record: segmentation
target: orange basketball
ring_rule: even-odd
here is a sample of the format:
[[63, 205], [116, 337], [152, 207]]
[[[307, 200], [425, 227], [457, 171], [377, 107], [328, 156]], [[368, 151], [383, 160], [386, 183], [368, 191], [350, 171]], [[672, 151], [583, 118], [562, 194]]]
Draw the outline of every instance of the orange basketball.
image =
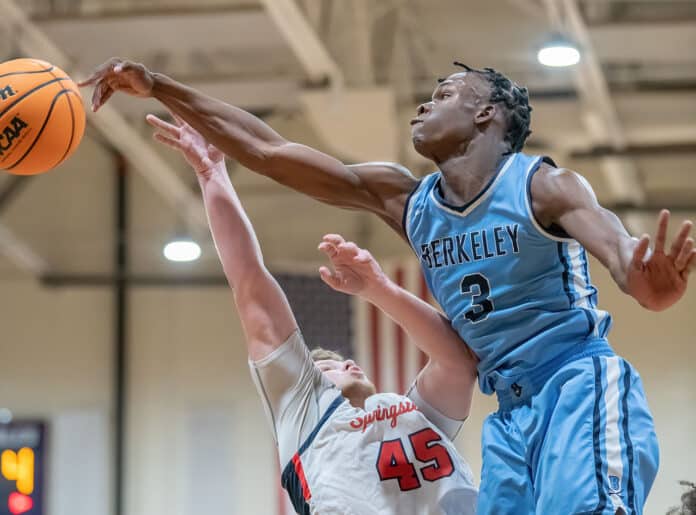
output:
[[86, 122], [82, 99], [77, 86], [61, 69], [43, 61], [25, 58], [13, 60], [0, 64], [0, 169], [19, 175], [30, 175], [44, 173], [64, 162], [77, 148], [83, 136]]

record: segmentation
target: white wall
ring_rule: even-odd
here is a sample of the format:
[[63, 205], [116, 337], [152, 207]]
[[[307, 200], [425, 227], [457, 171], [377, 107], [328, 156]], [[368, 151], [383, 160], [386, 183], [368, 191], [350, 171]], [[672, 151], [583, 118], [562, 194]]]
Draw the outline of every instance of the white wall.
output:
[[75, 290], [49, 290], [42, 288], [33, 279], [0, 280], [0, 406], [10, 408], [16, 418], [42, 419], [48, 422], [47, 440], [49, 479], [46, 489], [46, 504], [49, 515], [108, 515], [111, 505], [110, 498], [111, 482], [109, 409], [111, 404], [112, 352], [111, 298], [107, 291], [97, 289]]
[[[276, 514], [276, 463], [271, 437], [249, 375], [238, 322], [230, 293], [224, 288], [194, 289], [140, 289], [131, 294], [130, 371], [126, 505], [128, 515], [188, 515], [198, 492], [220, 491], [220, 497], [204, 505], [212, 515], [237, 513]], [[19, 416], [38, 416], [53, 420], [73, 414], [109, 414], [111, 390], [111, 300], [108, 290], [92, 289], [45, 290], [29, 279], [0, 282], [0, 309], [2, 328], [0, 335], [0, 405], [10, 407]], [[696, 479], [693, 459], [696, 455], [696, 440], [691, 429], [696, 425], [696, 375], [693, 371], [696, 354], [693, 333], [696, 328], [696, 289], [692, 286], [686, 297], [677, 307], [661, 314], [648, 313], [615, 289], [602, 268], [593, 262], [593, 274], [600, 287], [600, 304], [613, 312], [615, 323], [611, 343], [640, 370], [656, 421], [661, 447], [661, 470], [645, 513], [662, 514], [680, 498], [679, 479]], [[472, 416], [457, 443], [477, 474], [480, 467], [479, 431], [484, 416], [495, 408], [493, 399], [477, 395]], [[109, 483], [107, 450], [96, 454], [103, 463], [89, 465], [99, 470], [98, 481]], [[48, 515], [75, 515], [64, 509], [65, 501], [50, 495]], [[55, 474], [78, 479], [75, 469], [55, 463]], [[96, 422], [97, 448], [109, 438]], [[214, 478], [211, 486], [204, 480], [206, 472], [225, 476]], [[110, 491], [110, 484], [93, 487], [98, 492]], [[95, 515], [106, 515], [109, 505], [102, 498], [103, 512]], [[53, 449], [51, 456], [60, 456], [60, 449]], [[213, 459], [218, 449], [220, 461]]]
[[[230, 291], [225, 288], [212, 289], [145, 289], [132, 294], [130, 397], [127, 514], [132, 515], [189, 515], [193, 496], [205, 493], [192, 490], [201, 483], [200, 477], [209, 478], [216, 472], [229, 473], [229, 477], [210, 479], [221, 488], [215, 511], [198, 510], [213, 515], [240, 513], [274, 513], [276, 499], [275, 452], [271, 435], [250, 378], [241, 332]], [[206, 462], [201, 458], [211, 457], [210, 443], [197, 441], [214, 436], [217, 440], [218, 458], [232, 457], [232, 463]], [[204, 428], [199, 414], [209, 422]]]

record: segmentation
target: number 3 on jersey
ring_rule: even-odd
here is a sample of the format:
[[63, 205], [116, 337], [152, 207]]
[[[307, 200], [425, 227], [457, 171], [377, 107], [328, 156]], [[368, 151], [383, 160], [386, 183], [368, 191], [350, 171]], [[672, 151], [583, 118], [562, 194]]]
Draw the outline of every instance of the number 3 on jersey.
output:
[[[445, 447], [437, 442], [441, 441], [440, 435], [431, 428], [426, 428], [413, 434], [408, 437], [416, 459], [424, 463], [433, 462], [419, 469], [424, 480], [432, 482], [451, 475], [454, 471], [454, 465]], [[406, 491], [419, 488], [421, 483], [415, 467], [407, 458], [405, 449], [401, 439], [382, 441], [376, 465], [381, 481], [397, 479], [401, 490]]]
[[493, 300], [489, 298], [490, 294], [490, 284], [487, 278], [479, 273], [464, 276], [460, 284], [460, 290], [463, 295], [472, 296], [472, 301], [471, 308], [464, 313], [464, 316], [473, 323], [476, 323], [486, 319], [490, 313], [494, 310]]

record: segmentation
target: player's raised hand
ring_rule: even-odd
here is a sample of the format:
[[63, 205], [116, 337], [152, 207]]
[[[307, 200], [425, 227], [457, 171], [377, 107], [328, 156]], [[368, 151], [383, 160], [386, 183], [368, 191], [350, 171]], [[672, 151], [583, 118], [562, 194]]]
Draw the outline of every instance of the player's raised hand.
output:
[[638, 241], [633, 249], [626, 277], [626, 291], [638, 300], [640, 304], [649, 309], [657, 311], [664, 310], [679, 300], [685, 292], [689, 274], [696, 266], [696, 251], [693, 239], [690, 235], [693, 223], [689, 221], [684, 221], [667, 254], [665, 247], [670, 214], [668, 210], [662, 210], [658, 218], [658, 226], [653, 250], [649, 249], [650, 239], [649, 235], [643, 235]]
[[335, 290], [350, 294], [358, 294], [363, 295], [373, 288], [379, 287], [386, 281], [386, 277], [379, 265], [368, 251], [359, 247], [354, 242], [346, 242], [342, 236], [335, 234], [326, 234], [318, 247], [330, 259], [333, 269], [323, 266], [319, 269], [322, 280]]
[[224, 154], [214, 146], [208, 143], [202, 135], [192, 127], [174, 114], [175, 123], [169, 123], [149, 113], [146, 117], [147, 122], [158, 130], [153, 136], [157, 141], [179, 151], [198, 174], [204, 175], [224, 163]]
[[77, 85], [83, 87], [93, 85], [94, 89], [92, 97], [92, 110], [96, 112], [117, 90], [133, 96], [144, 97], [150, 96], [154, 83], [154, 76], [144, 65], [117, 58], [112, 58], [96, 68], [90, 77]]

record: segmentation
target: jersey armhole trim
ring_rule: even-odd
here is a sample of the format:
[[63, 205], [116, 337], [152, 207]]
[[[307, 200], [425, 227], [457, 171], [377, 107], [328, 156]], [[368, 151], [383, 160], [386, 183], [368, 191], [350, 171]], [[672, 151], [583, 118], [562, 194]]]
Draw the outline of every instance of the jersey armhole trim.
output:
[[553, 241], [560, 242], [569, 242], [574, 241], [574, 238], [567, 236], [562, 236], [554, 234], [544, 227], [537, 218], [532, 207], [531, 184], [533, 176], [540, 168], [542, 161], [551, 164], [554, 162], [549, 158], [545, 157], [538, 157], [533, 160], [526, 171], [525, 202], [529, 219], [534, 227], [540, 235]]
[[299, 449], [298, 454], [303, 454], [316, 437], [320, 430], [339, 406], [346, 400], [340, 393], [329, 406], [324, 413], [313, 430], [303, 443]]
[[407, 241], [415, 252], [415, 247], [414, 247], [409, 234], [409, 220], [411, 219], [410, 214], [412, 205], [411, 201], [413, 197], [419, 190], [423, 182], [423, 179], [419, 179], [417, 183], [413, 189], [409, 194], [406, 200], [404, 207], [402, 218], [402, 229]]
[[312, 443], [320, 430], [338, 407], [346, 400], [340, 393], [327, 409], [313, 430], [299, 449], [293, 456], [290, 462], [286, 464], [281, 475], [281, 485], [287, 490], [292, 504], [298, 514], [305, 515], [310, 515], [310, 507], [307, 502], [311, 499], [311, 492], [309, 488], [300, 457]]

